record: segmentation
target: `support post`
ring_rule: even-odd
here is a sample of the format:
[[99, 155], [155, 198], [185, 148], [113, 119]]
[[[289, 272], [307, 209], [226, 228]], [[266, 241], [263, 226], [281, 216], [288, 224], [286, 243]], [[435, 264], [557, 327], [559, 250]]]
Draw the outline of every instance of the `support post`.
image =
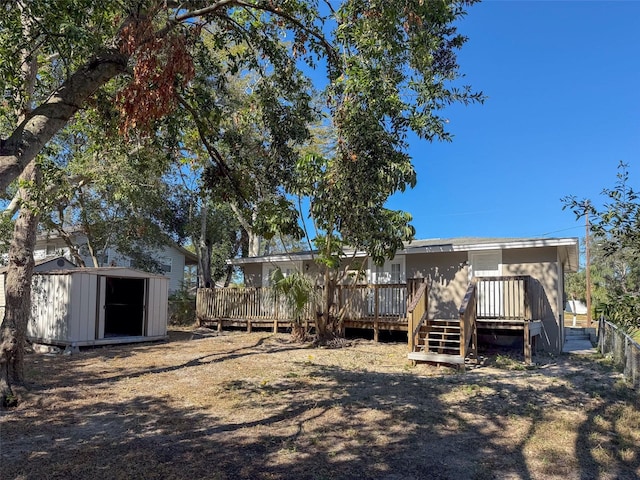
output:
[[374, 322], [374, 342], [378, 343], [379, 339], [379, 294], [378, 285], [374, 285], [374, 307], [375, 311]]
[[525, 363], [529, 366], [532, 362], [531, 341], [529, 321], [524, 321], [524, 349]]

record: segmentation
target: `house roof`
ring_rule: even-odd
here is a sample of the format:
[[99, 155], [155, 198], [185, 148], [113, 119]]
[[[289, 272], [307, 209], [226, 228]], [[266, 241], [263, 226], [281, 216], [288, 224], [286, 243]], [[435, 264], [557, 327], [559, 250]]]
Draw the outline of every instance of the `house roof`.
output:
[[[568, 271], [577, 271], [579, 263], [578, 246], [578, 238], [533, 238], [473, 237], [461, 237], [459, 238], [415, 240], [406, 244], [404, 248], [398, 251], [398, 255], [407, 255], [423, 253], [452, 252], [461, 252], [505, 249], [528, 248], [559, 247], [563, 259]], [[238, 265], [269, 262], [300, 261], [313, 259], [317, 251], [303, 251], [258, 257], [238, 258], [230, 260], [231, 264]], [[365, 252], [357, 252], [356, 256], [366, 256]]]

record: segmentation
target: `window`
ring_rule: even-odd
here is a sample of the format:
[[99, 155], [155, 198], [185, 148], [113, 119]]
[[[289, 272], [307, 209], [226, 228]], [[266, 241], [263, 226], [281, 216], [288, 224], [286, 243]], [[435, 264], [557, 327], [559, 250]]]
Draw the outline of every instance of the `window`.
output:
[[172, 271], [172, 260], [171, 258], [167, 259], [165, 258], [163, 259], [159, 259], [160, 269], [165, 273], [171, 273]]
[[391, 265], [391, 282], [392, 284], [396, 284], [400, 283], [401, 275], [401, 267], [400, 263], [394, 263], [392, 264]]
[[385, 279], [385, 275], [384, 268], [383, 266], [376, 265], [375, 270], [375, 278], [374, 283], [379, 284], [384, 283]]

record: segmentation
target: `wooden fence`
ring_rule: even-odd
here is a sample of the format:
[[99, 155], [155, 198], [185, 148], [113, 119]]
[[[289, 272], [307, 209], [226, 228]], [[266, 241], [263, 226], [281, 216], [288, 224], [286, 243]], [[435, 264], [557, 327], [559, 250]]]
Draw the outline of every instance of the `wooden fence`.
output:
[[624, 375], [634, 388], [640, 391], [640, 345], [629, 336], [616, 326], [603, 318], [600, 320], [598, 336], [599, 338], [598, 345], [601, 353], [606, 356], [612, 356], [614, 364], [623, 370]]

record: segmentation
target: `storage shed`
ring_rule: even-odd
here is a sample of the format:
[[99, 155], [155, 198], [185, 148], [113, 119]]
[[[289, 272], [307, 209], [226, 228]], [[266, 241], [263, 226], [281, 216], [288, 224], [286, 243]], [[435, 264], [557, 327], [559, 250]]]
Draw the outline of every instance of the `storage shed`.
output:
[[[58, 257], [44, 259], [36, 262], [34, 268], [34, 272], [40, 272], [56, 270], [65, 270], [78, 268], [77, 266], [64, 257]], [[4, 267], [0, 268], [0, 308], [4, 308], [6, 304], [5, 293], [5, 286], [8, 267]]]
[[34, 273], [32, 285], [32, 311], [27, 333], [30, 340], [41, 343], [73, 347], [162, 340], [167, 338], [168, 298], [168, 278], [128, 268], [108, 267], [102, 268], [81, 268], [73, 270]]

